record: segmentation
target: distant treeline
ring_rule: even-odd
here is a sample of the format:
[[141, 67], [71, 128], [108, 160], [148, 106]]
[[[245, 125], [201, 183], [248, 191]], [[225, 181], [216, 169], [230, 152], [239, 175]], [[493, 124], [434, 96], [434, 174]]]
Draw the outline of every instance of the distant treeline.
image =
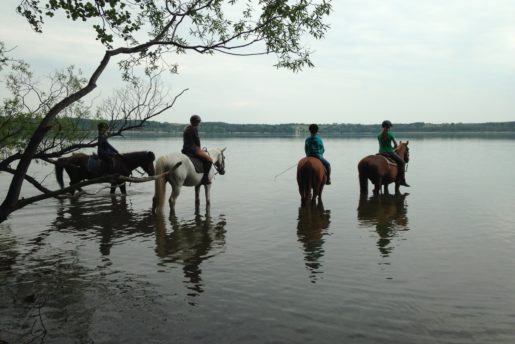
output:
[[[240, 136], [308, 136], [308, 124], [297, 123], [281, 124], [233, 124], [221, 122], [202, 122], [199, 130], [203, 135]], [[515, 121], [508, 122], [464, 123], [449, 123], [435, 124], [422, 122], [408, 123], [410, 124], [395, 123], [392, 129], [395, 133], [440, 133], [444, 134], [461, 133], [467, 134], [478, 133], [502, 133], [515, 134]], [[380, 130], [380, 124], [335, 124], [319, 124], [320, 132], [323, 136], [365, 136], [376, 135]], [[146, 121], [144, 127], [123, 133], [126, 135], [161, 135], [180, 136], [186, 124], [151, 121]], [[95, 135], [98, 120], [81, 119], [78, 123], [79, 130], [90, 131]], [[122, 123], [111, 122], [112, 129], [116, 130]], [[132, 124], [129, 122], [123, 122], [126, 126]]]
[[[205, 134], [236, 136], [304, 136], [308, 134], [308, 124], [293, 123], [287, 124], [233, 124], [221, 122], [203, 122], [200, 127], [200, 131]], [[405, 124], [394, 124], [393, 130], [397, 133], [477, 133], [492, 133], [496, 132], [507, 133], [515, 133], [515, 121], [511, 122], [466, 123], [453, 123], [435, 124], [420, 122]], [[371, 135], [376, 134], [380, 129], [380, 125], [348, 124], [338, 124], [319, 124], [320, 131], [325, 136], [346, 136]], [[181, 134], [186, 124], [151, 121], [146, 123], [145, 127], [138, 132], [154, 133]]]

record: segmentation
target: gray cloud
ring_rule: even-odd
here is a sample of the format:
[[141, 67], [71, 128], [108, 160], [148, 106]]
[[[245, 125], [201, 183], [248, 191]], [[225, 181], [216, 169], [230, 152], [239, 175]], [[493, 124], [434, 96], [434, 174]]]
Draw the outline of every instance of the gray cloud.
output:
[[[274, 57], [203, 56], [192, 54], [174, 57], [172, 63], [180, 63], [179, 75], [166, 77], [166, 84], [174, 91], [190, 88], [174, 109], [159, 119], [184, 123], [191, 113], [202, 113], [204, 120], [248, 123], [323, 122], [376, 123], [387, 117], [397, 122], [470, 122], [514, 120], [515, 62], [515, 2], [503, 0], [493, 2], [458, 0], [421, 2], [405, 1], [356, 0], [334, 1], [334, 12], [330, 19], [332, 27], [325, 40], [310, 42], [315, 52], [313, 58], [317, 68], [295, 74], [273, 68]], [[43, 73], [72, 64], [87, 73], [95, 68], [103, 53], [102, 47], [93, 37], [89, 27], [49, 21], [43, 37], [32, 32], [22, 18], [13, 14], [17, 1], [3, 1], [0, 5], [2, 11], [1, 38], [9, 44], [18, 46], [16, 52]], [[110, 89], [120, 81], [113, 65], [101, 80], [102, 95], [108, 95]]]

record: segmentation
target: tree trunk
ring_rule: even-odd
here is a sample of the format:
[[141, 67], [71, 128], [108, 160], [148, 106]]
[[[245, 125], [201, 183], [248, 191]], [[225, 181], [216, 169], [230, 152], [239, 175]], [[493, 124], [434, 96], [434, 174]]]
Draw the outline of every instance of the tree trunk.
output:
[[112, 51], [107, 51], [99, 65], [91, 77], [87, 85], [75, 93], [65, 98], [54, 106], [41, 121], [38, 127], [32, 136], [17, 166], [16, 171], [11, 181], [9, 189], [3, 202], [0, 206], [0, 223], [6, 220], [8, 215], [19, 208], [17, 205], [24, 179], [34, 155], [39, 145], [51, 127], [54, 120], [59, 113], [64, 109], [88, 94], [96, 87], [96, 82], [107, 65], [112, 54]]

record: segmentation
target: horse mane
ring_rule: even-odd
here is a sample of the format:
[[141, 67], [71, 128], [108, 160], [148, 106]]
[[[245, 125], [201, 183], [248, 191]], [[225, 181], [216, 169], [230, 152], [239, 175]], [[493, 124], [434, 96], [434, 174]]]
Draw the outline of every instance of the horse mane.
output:
[[401, 156], [401, 159], [405, 160], [405, 155], [408, 154], [409, 154], [409, 150], [408, 143], [409, 145], [409, 140], [405, 142], [399, 141], [399, 143], [395, 149], [393, 150], [400, 155], [399, 153], [402, 149], [404, 154]]
[[147, 159], [153, 161], [155, 160], [155, 156], [153, 152], [149, 151], [135, 151], [137, 152], [133, 152], [125, 153], [121, 154], [123, 157], [129, 160], [136, 160]]

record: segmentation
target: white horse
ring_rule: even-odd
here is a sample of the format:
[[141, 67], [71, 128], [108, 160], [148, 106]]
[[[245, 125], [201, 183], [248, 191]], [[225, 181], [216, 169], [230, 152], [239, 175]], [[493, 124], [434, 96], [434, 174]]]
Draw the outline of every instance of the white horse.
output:
[[[166, 193], [166, 184], [170, 183], [172, 187], [172, 192], [169, 201], [170, 208], [173, 210], [181, 190], [182, 186], [195, 186], [195, 205], [197, 208], [200, 204], [200, 199], [199, 195], [203, 173], [197, 173], [193, 164], [187, 155], [177, 152], [159, 158], [156, 162], [155, 171], [156, 175], [169, 172], [166, 176], [155, 180], [155, 193], [153, 199], [152, 210], [155, 214], [156, 209], [162, 209], [164, 204], [164, 200]], [[225, 174], [225, 161], [224, 152], [227, 148], [213, 148], [207, 149], [207, 153], [213, 160], [213, 164], [208, 175], [209, 181], [211, 181], [216, 173]], [[205, 185], [206, 206], [210, 206], [210, 190], [211, 184]]]

